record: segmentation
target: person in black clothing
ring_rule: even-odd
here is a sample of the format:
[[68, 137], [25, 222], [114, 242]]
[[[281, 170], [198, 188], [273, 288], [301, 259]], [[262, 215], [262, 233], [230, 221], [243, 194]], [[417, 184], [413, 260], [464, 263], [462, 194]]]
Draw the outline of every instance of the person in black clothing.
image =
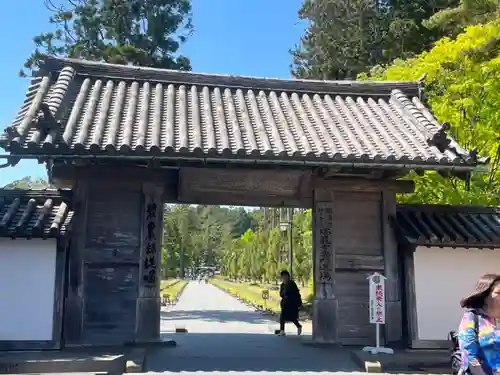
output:
[[299, 316], [299, 310], [302, 306], [302, 301], [300, 292], [295, 282], [291, 280], [289, 272], [285, 270], [280, 272], [282, 283], [280, 287], [280, 295], [281, 299], [280, 304], [281, 308], [280, 321], [280, 328], [277, 334], [281, 336], [285, 336], [285, 322], [293, 322], [297, 329], [297, 334], [300, 335], [302, 331], [302, 327], [298, 320]]

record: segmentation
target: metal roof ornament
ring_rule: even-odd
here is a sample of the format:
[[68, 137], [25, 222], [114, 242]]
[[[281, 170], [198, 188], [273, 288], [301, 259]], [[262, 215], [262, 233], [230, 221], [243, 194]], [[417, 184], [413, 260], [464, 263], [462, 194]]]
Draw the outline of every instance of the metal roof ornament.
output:
[[451, 129], [451, 125], [449, 123], [445, 122], [440, 125], [441, 126], [428, 141], [427, 141], [429, 145], [434, 146], [439, 149], [440, 152], [444, 152], [449, 148], [451, 141], [446, 132]]
[[478, 152], [476, 148], [472, 148], [474, 149], [470, 150], [469, 154], [469, 158], [474, 162], [478, 162]]

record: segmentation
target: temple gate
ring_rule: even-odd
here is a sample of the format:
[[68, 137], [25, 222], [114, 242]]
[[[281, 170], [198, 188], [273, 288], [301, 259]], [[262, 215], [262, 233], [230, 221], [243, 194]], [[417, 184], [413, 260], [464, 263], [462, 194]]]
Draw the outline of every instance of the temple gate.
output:
[[411, 181], [398, 180], [412, 170], [419, 172], [430, 170], [466, 176], [489, 161], [459, 147], [420, 100], [421, 90], [419, 82], [317, 81], [286, 80], [202, 74], [107, 64], [77, 60], [48, 58], [30, 87], [18, 116], [0, 140], [1, 146], [10, 153], [9, 163], [13, 165], [21, 159], [37, 159], [46, 164], [51, 180], [57, 187], [73, 189], [74, 222], [69, 257], [68, 293], [65, 300], [64, 337], [66, 345], [100, 345], [159, 341], [160, 300], [157, 267], [160, 257], [163, 202], [183, 203], [305, 207], [313, 208], [314, 304], [313, 339], [319, 342], [364, 345], [374, 344], [374, 328], [368, 322], [366, 276], [376, 270], [387, 276], [387, 321], [384, 334], [385, 342], [399, 342], [402, 338], [402, 284], [395, 235], [389, 219], [396, 214], [396, 193], [412, 191]]

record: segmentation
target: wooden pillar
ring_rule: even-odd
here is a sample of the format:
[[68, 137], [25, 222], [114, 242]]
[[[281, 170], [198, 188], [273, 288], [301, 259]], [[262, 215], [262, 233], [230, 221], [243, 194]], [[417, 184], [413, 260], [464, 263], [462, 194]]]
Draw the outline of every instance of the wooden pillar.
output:
[[329, 188], [318, 188], [314, 190], [313, 213], [313, 247], [315, 286], [314, 295], [313, 328], [313, 340], [318, 342], [335, 343], [346, 345], [375, 345], [375, 326], [369, 323], [368, 307], [369, 295], [367, 277], [374, 272], [384, 273], [387, 278], [386, 303], [387, 309], [386, 324], [382, 331], [382, 342], [399, 342], [402, 334], [400, 278], [396, 238], [390, 223], [390, 216], [395, 213], [396, 207], [394, 191], [383, 189], [376, 185], [357, 189], [355, 183], [340, 185], [331, 180]]
[[403, 258], [398, 255], [398, 247], [394, 229], [391, 225], [391, 216], [395, 217], [396, 211], [396, 195], [394, 191], [388, 190], [384, 190], [382, 194], [382, 233], [385, 277], [387, 277], [386, 284], [386, 313], [385, 336], [387, 343], [402, 341], [402, 304], [401, 291], [402, 287], [401, 276], [401, 269], [402, 265], [399, 260]]
[[337, 343], [338, 339], [338, 327], [337, 323], [338, 305], [335, 292], [335, 249], [333, 239], [333, 209], [332, 194], [328, 191], [321, 189], [315, 191], [312, 211], [313, 223], [313, 261], [314, 283], [313, 320], [313, 340], [322, 343]]
[[161, 185], [156, 185], [152, 183], [145, 183], [143, 186], [143, 196], [142, 231], [140, 253], [139, 286], [139, 297], [137, 301], [136, 328], [135, 342], [150, 342], [160, 340], [160, 313], [161, 309], [160, 300], [160, 270], [162, 239], [163, 215], [163, 204], [162, 199], [163, 189]]
[[72, 233], [71, 247], [69, 250], [69, 262], [67, 284], [67, 295], [64, 302], [63, 333], [63, 338], [64, 346], [69, 346], [80, 345], [82, 341], [83, 327], [83, 268], [82, 266], [83, 250], [85, 246], [85, 240], [87, 209], [87, 186], [85, 182], [81, 181], [73, 186], [74, 196], [74, 206], [75, 212], [72, 221], [73, 228]]
[[160, 310], [158, 265], [160, 260], [162, 221], [162, 186], [136, 181], [118, 183], [105, 179], [86, 178], [78, 181], [75, 196], [75, 219], [70, 256], [68, 295], [66, 301], [64, 335], [67, 346], [90, 345], [121, 345], [134, 342], [154, 341], [159, 339]]

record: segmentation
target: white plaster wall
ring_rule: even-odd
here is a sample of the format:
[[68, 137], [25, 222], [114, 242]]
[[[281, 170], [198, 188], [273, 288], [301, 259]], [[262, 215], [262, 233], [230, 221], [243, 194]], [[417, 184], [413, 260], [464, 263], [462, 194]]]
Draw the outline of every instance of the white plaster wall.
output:
[[500, 251], [487, 249], [437, 248], [417, 247], [414, 254], [416, 303], [417, 309], [418, 335], [420, 340], [446, 340], [450, 331], [457, 329], [464, 311], [459, 304], [460, 299], [472, 292], [479, 277], [486, 273], [498, 273], [500, 265]]
[[15, 240], [2, 238], [0, 244], [0, 341], [43, 340], [52, 340], [56, 255], [56, 239], [45, 240], [37, 239], [28, 240], [22, 239]]

